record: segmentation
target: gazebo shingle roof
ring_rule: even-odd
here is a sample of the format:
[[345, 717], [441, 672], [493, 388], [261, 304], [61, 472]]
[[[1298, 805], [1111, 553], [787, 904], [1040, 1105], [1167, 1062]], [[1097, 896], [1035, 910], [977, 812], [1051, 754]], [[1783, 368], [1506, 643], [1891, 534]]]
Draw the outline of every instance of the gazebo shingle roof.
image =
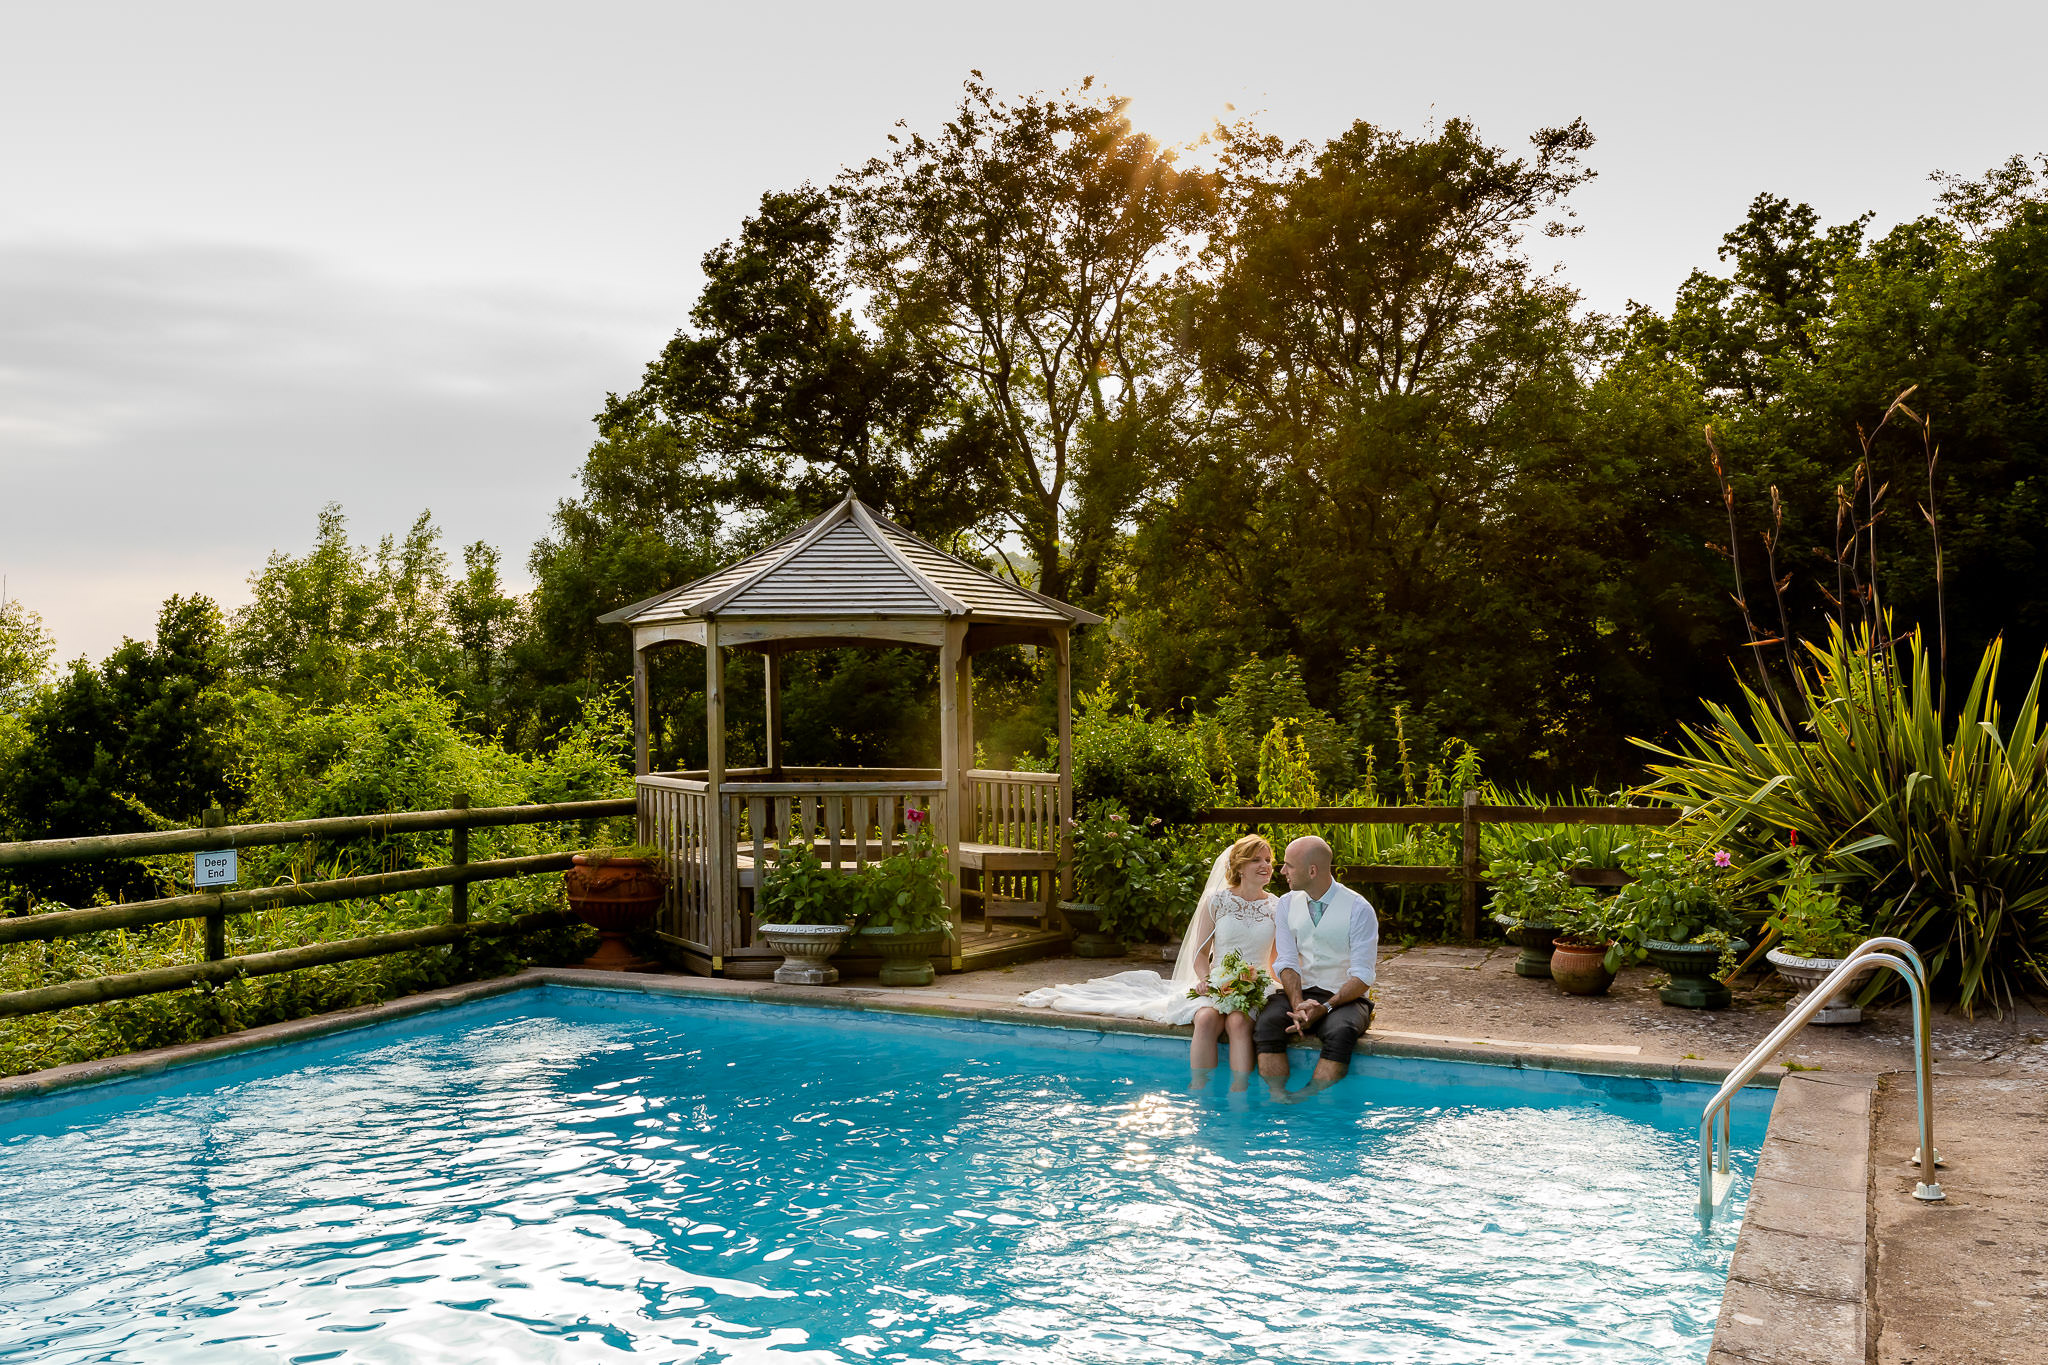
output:
[[794, 534], [705, 578], [600, 616], [600, 622], [636, 626], [704, 619], [949, 618], [1031, 625], [1100, 624], [1100, 616], [1012, 584], [922, 541], [850, 496]]

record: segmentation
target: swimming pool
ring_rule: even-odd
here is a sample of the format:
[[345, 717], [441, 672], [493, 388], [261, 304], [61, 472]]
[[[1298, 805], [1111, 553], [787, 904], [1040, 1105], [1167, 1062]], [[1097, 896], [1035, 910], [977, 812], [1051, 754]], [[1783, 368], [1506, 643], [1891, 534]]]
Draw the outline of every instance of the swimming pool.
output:
[[[71, 1361], [865, 1361], [1665, 1361], [1705, 1359], [1739, 1219], [1701, 1234], [1694, 1212], [1700, 1086], [1364, 1057], [1349, 1080], [1300, 1105], [1215, 1086], [1189, 1094], [1184, 1042], [1110, 1034], [546, 987], [435, 1014], [0, 1108], [0, 1360]], [[1770, 1095], [1749, 1091], [1735, 1110], [1735, 1145], [1753, 1169]]]

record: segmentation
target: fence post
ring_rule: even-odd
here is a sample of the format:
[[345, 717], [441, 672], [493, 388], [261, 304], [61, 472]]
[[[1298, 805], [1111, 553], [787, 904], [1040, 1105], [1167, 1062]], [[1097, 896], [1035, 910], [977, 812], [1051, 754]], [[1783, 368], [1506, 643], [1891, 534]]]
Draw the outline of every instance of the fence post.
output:
[[[205, 956], [208, 961], [219, 961], [226, 957], [224, 890], [215, 890], [214, 907], [205, 915]], [[226, 824], [225, 812], [216, 804], [209, 807], [203, 817], [203, 828], [210, 830], [222, 827]]]
[[[465, 867], [469, 860], [469, 829], [467, 823], [455, 825], [451, 833], [451, 866], [458, 868]], [[456, 881], [451, 887], [451, 923], [466, 924], [469, 919], [469, 883]], [[452, 808], [458, 811], [468, 811], [471, 797], [465, 793], [457, 793], [451, 799]]]
[[1462, 796], [1462, 819], [1461, 900], [1463, 936], [1469, 941], [1478, 938], [1479, 840], [1478, 804], [1481, 792], [1467, 789]]

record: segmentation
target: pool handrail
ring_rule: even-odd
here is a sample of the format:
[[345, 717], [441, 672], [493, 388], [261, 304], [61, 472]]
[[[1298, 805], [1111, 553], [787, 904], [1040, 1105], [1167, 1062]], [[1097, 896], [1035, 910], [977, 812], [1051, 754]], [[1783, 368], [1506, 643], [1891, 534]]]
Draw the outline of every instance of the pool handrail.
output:
[[[1941, 1160], [1933, 1142], [1932, 1103], [1931, 1007], [1928, 975], [1924, 962], [1912, 945], [1896, 937], [1879, 936], [1864, 941], [1837, 965], [1826, 978], [1788, 1008], [1787, 1018], [1729, 1072], [1719, 1091], [1707, 1103], [1701, 1115], [1700, 1217], [1703, 1227], [1711, 1224], [1713, 1214], [1734, 1184], [1730, 1163], [1729, 1107], [1733, 1098], [1795, 1033], [1857, 979], [1880, 967], [1896, 971], [1907, 982], [1913, 1006], [1916, 1087], [1919, 1115], [1919, 1148], [1914, 1156], [1922, 1171], [1912, 1195], [1926, 1203], [1946, 1199], [1934, 1173]], [[1717, 1112], [1721, 1121], [1717, 1144], [1714, 1122]]]

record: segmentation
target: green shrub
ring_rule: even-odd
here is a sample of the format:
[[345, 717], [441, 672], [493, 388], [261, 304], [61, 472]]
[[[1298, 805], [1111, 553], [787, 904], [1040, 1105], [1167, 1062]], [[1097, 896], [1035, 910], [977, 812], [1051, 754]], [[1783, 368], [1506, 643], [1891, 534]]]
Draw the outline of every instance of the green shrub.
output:
[[867, 866], [857, 877], [858, 926], [901, 933], [919, 933], [950, 927], [951, 913], [946, 900], [947, 869], [945, 849], [936, 843], [920, 812], [908, 812], [909, 828], [906, 837], [889, 856]]
[[1556, 912], [1559, 940], [1592, 946], [1609, 945], [1608, 966], [1616, 970], [1621, 963], [1615, 950], [1624, 940], [1630, 926], [1630, 915], [1614, 896], [1601, 896], [1596, 893], [1560, 902]]
[[1571, 883], [1568, 868], [1554, 863], [1500, 858], [1492, 863], [1483, 875], [1492, 886], [1490, 909], [1494, 919], [1507, 928], [1528, 925], [1560, 925], [1594, 896], [1592, 889]]
[[1150, 717], [1140, 708], [1117, 713], [1114, 696], [1105, 689], [1077, 700], [1073, 731], [1075, 803], [1083, 812], [1102, 802], [1112, 802], [1141, 819], [1156, 817], [1169, 825], [1185, 825], [1197, 813], [1218, 803], [1200, 735], [1163, 717]]
[[1861, 917], [1853, 905], [1846, 904], [1836, 891], [1822, 889], [1810, 855], [1800, 850], [1791, 856], [1784, 882], [1769, 898], [1774, 912], [1768, 923], [1778, 934], [1780, 948], [1791, 955], [1812, 959], [1841, 958], [1851, 951], [1863, 940]]
[[1689, 845], [1681, 839], [1665, 835], [1637, 846], [1624, 856], [1624, 867], [1635, 877], [1613, 896], [1618, 934], [1607, 958], [1611, 970], [1629, 960], [1643, 961], [1651, 941], [1677, 944], [1714, 943], [1726, 948], [1744, 928], [1743, 918], [1730, 901], [1736, 874], [1730, 854]]
[[1192, 841], [1146, 835], [1117, 803], [1105, 802], [1093, 807], [1075, 829], [1075, 874], [1082, 899], [1102, 906], [1102, 932], [1127, 942], [1145, 942], [1168, 937], [1183, 930], [1191, 915], [1207, 866]]
[[855, 874], [826, 867], [809, 841], [795, 841], [786, 845], [764, 879], [759, 895], [758, 918], [763, 923], [822, 925], [851, 923], [861, 916], [862, 892]]
[[1786, 857], [1791, 835], [1827, 859], [1840, 894], [1866, 908], [1872, 932], [1907, 938], [1966, 1012], [1984, 992], [2000, 1008], [2026, 988], [2048, 988], [2048, 731], [2042, 709], [2044, 654], [2020, 703], [2007, 719], [1995, 699], [2002, 645], [1987, 647], [1961, 700], [1952, 702], [1918, 632], [1891, 648], [1836, 630], [1826, 647], [1813, 646], [1786, 696], [1787, 717], [1768, 698], [1745, 688], [1739, 707], [1708, 704], [1709, 724], [1688, 728], [1672, 747], [1644, 744], [1667, 761], [1653, 766], [1652, 793], [1689, 808], [1704, 837], [1734, 847], [1752, 876], [1780, 883], [1790, 875]]

